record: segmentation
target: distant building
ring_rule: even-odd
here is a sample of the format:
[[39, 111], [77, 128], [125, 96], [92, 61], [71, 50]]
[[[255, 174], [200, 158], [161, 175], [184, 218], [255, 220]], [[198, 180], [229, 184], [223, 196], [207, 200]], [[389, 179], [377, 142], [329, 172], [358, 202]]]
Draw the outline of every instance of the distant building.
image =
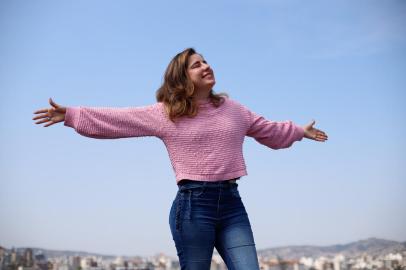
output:
[[81, 257], [79, 256], [73, 256], [69, 258], [69, 266], [70, 270], [80, 270], [81, 268]]
[[34, 268], [37, 270], [47, 270], [52, 269], [52, 264], [48, 263], [48, 262], [44, 254], [43, 253], [39, 253], [39, 254], [34, 255]]
[[27, 248], [26, 250], [25, 248], [24, 255], [24, 259], [25, 261], [24, 266], [28, 268], [31, 267], [33, 267], [34, 262], [33, 257], [33, 250], [31, 248]]
[[5, 264], [5, 258], [6, 253], [4, 248], [0, 246], [0, 270], [3, 270], [3, 268]]
[[15, 249], [13, 248], [11, 252], [11, 264], [17, 264], [17, 258], [18, 260], [17, 256], [17, 253]]
[[345, 260], [345, 257], [341, 254], [339, 254], [335, 256], [333, 260], [334, 270], [341, 270], [343, 269], [342, 264]]
[[81, 269], [88, 269], [92, 267], [92, 265], [93, 259], [90, 257], [84, 257], [86, 258], [82, 258], [80, 264]]

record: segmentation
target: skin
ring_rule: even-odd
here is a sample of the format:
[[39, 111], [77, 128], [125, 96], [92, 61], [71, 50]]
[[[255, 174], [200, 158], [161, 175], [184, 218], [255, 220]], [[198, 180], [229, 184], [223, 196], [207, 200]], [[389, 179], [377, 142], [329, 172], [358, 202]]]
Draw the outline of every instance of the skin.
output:
[[[197, 100], [207, 100], [209, 94], [216, 82], [215, 80], [214, 73], [210, 66], [201, 55], [195, 54], [190, 56], [188, 69], [187, 70], [189, 77], [194, 84], [195, 90], [194, 98]], [[35, 124], [44, 124], [44, 128], [49, 126], [65, 121], [66, 107], [56, 104], [50, 97], [49, 103], [52, 107], [38, 110], [33, 113], [38, 115], [34, 117], [33, 120], [39, 120]], [[321, 142], [325, 142], [328, 138], [326, 133], [314, 127], [315, 123], [314, 119], [308, 124], [301, 127], [304, 129], [304, 136], [305, 138]]]
[[211, 90], [216, 83], [213, 71], [210, 66], [202, 56], [198, 54], [192, 54], [189, 59], [189, 65], [187, 70], [190, 80], [193, 82], [195, 90], [194, 97], [197, 100], [206, 100], [209, 96]]
[[33, 120], [40, 120], [34, 123], [36, 124], [40, 124], [45, 123], [44, 127], [47, 127], [65, 120], [66, 108], [66, 107], [56, 104], [50, 97], [49, 99], [49, 103], [51, 106], [51, 108], [47, 108], [38, 110], [33, 113], [39, 115], [35, 117], [34, 116]]

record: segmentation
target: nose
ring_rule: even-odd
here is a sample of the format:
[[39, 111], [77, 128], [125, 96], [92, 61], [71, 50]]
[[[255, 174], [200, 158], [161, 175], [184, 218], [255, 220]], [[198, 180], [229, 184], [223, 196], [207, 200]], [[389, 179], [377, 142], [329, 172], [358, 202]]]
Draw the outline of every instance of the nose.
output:
[[205, 71], [209, 69], [211, 69], [210, 65], [207, 63], [203, 63], [203, 68]]

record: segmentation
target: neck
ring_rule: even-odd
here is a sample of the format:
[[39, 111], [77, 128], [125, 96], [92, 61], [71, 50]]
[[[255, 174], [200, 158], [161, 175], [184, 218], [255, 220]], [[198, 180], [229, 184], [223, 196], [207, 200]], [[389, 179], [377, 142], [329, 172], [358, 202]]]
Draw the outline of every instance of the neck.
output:
[[210, 95], [210, 90], [201, 90], [195, 89], [194, 98], [195, 100], [199, 101], [203, 101], [208, 99]]

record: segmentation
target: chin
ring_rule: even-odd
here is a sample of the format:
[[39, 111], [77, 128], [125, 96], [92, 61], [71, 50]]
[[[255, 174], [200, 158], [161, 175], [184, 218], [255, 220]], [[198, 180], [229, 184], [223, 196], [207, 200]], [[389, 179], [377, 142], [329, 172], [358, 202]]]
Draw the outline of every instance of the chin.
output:
[[198, 85], [197, 88], [202, 89], [209, 89], [210, 92], [211, 90], [214, 86], [216, 82], [214, 81], [211, 82], [207, 82], [203, 84]]

